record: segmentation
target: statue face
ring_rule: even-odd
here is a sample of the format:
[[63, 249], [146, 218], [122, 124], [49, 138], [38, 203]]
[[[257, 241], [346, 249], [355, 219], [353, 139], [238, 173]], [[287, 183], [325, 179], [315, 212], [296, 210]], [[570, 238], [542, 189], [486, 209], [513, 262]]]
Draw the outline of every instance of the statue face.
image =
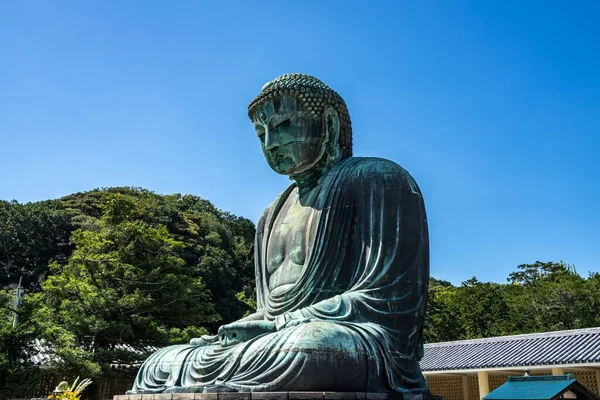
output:
[[253, 116], [256, 132], [260, 140], [263, 153], [270, 167], [279, 174], [293, 176], [310, 169], [322, 158], [325, 153], [327, 137], [321, 118], [316, 118], [308, 112], [303, 110], [296, 98], [285, 95], [278, 99], [269, 100], [257, 108]]

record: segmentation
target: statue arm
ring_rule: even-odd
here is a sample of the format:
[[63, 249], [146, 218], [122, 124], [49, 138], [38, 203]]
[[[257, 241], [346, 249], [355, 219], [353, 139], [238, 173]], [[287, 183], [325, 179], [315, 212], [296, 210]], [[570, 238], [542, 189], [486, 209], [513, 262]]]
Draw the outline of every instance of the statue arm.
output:
[[264, 320], [264, 311], [262, 310], [257, 310], [257, 311], [242, 318], [237, 321], [240, 322], [244, 322], [255, 321]]

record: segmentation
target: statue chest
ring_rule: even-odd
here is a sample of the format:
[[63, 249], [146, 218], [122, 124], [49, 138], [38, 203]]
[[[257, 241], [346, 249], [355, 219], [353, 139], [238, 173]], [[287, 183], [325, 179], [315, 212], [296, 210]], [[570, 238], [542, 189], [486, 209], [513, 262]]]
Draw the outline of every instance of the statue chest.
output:
[[268, 241], [266, 265], [269, 276], [269, 289], [273, 294], [282, 293], [297, 281], [301, 274], [306, 260], [306, 254], [308, 239], [308, 233], [312, 208], [303, 206], [299, 203], [296, 190], [290, 194], [275, 220]]

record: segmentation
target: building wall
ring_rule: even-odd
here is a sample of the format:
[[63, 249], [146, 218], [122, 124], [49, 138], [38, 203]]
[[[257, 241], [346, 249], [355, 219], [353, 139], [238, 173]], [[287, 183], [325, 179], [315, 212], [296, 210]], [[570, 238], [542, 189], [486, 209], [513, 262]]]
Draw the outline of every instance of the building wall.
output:
[[464, 400], [462, 385], [462, 376], [458, 375], [453, 376], [451, 375], [433, 375], [435, 376], [426, 377], [429, 388], [432, 394], [443, 396], [444, 400]]
[[475, 400], [479, 399], [479, 391], [478, 378], [476, 374], [472, 375], [468, 376], [469, 387], [470, 400]]
[[600, 395], [600, 388], [597, 381], [596, 374], [596, 370], [582, 370], [580, 371], [575, 371], [571, 372], [576, 379], [582, 384], [595, 393]]

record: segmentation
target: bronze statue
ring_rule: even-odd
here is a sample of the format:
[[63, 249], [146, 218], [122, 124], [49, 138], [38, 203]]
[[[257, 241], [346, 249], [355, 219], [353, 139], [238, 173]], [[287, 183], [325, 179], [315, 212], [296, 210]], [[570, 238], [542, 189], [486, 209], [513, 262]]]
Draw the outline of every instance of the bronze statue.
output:
[[175, 345], [159, 350], [146, 360], [139, 371], [131, 393], [251, 391], [319, 391], [429, 393], [418, 363], [423, 351], [422, 338], [429, 272], [429, 247], [426, 215], [422, 196], [416, 183], [408, 172], [395, 163], [384, 159], [352, 157], [352, 131], [350, 117], [344, 101], [336, 92], [314, 77], [302, 74], [285, 74], [266, 84], [250, 105], [248, 115], [253, 123], [266, 160], [275, 172], [289, 176], [294, 181], [266, 210], [258, 223], [255, 246], [255, 260], [258, 309], [254, 314], [220, 328], [217, 335], [195, 339], [188, 345]]

